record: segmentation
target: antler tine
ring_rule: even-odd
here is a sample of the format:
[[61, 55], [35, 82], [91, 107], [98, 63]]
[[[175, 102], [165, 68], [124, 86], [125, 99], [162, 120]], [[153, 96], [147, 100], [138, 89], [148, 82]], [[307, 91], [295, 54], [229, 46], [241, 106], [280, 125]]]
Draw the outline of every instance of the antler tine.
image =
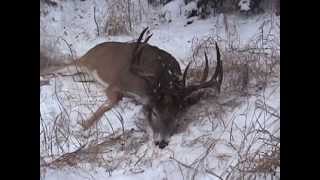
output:
[[211, 79], [209, 80], [212, 81], [214, 79], [216, 79], [220, 72], [221, 67], [222, 69], [221, 65], [221, 61], [220, 59], [221, 57], [218, 45], [216, 44], [218, 43], [215, 43], [217, 56], [217, 63], [215, 71]]
[[217, 42], [215, 42], [216, 49], [217, 55], [217, 66], [219, 66], [218, 81], [217, 79], [218, 83], [218, 92], [220, 93], [221, 86], [223, 78], [223, 68], [222, 63], [220, 57], [221, 59], [221, 56], [219, 48], [217, 44]]
[[131, 66], [130, 68], [132, 72], [138, 75], [143, 78], [143, 79], [148, 80], [147, 78], [149, 78], [153, 76], [152, 74], [148, 74], [144, 73], [142, 69], [139, 66], [140, 62], [139, 62], [144, 48], [146, 47], [147, 43], [152, 36], [154, 34], [149, 35], [143, 42], [143, 44], [141, 41], [145, 32], [146, 32], [148, 28], [147, 26], [141, 33], [136, 43], [135, 50], [134, 48], [132, 56]]
[[144, 41], [142, 45], [140, 45], [136, 51], [135, 55], [136, 61], [139, 61], [143, 50], [147, 44], [148, 40], [152, 37], [153, 34], [152, 34], [148, 36]]
[[146, 27], [141, 33], [137, 41], [137, 43], [140, 43], [143, 37], [143, 36], [148, 29], [150, 27]]
[[215, 43], [216, 47], [217, 55], [217, 63], [214, 74], [213, 75], [210, 80], [202, 83], [198, 85], [192, 85], [185, 88], [185, 94], [187, 95], [191, 93], [196, 90], [209, 87], [216, 87], [220, 93], [220, 88], [222, 81], [223, 76], [222, 65], [220, 52], [218, 47], [217, 43]]
[[182, 81], [185, 88], [186, 85], [186, 78], [189, 67], [191, 64], [191, 60], [186, 67], [184, 72], [183, 75], [183, 80]]
[[147, 43], [150, 38], [151, 38], [153, 34], [149, 35], [144, 41], [144, 43]]
[[208, 60], [206, 52], [204, 52], [205, 58], [205, 67], [203, 73], [203, 75], [201, 79], [201, 82], [203, 82], [207, 79], [209, 70], [208, 64]]
[[140, 34], [138, 39], [136, 43], [136, 45], [133, 51], [133, 57], [135, 57], [136, 53], [139, 48], [139, 46], [141, 43], [141, 41], [145, 33], [148, 29], [148, 27], [146, 27]]
[[[136, 49], [136, 53], [135, 54], [137, 59], [139, 60], [141, 55], [142, 51], [146, 45], [146, 44], [152, 36], [154, 34], [152, 34], [148, 36], [144, 41], [142, 45], [140, 45], [141, 46]], [[139, 42], [137, 43], [139, 44]]]
[[[141, 41], [145, 33], [148, 29], [148, 27], [146, 27], [140, 34], [138, 39], [136, 43], [136, 45], [132, 53], [132, 65], [139, 63], [137, 61], [140, 59], [138, 58], [137, 58], [140, 53], [141, 55], [140, 51], [141, 52], [143, 48], [141, 46], [140, 48], [141, 42]], [[148, 36], [146, 40], [143, 42], [145, 43], [147, 42], [152, 35], [151, 35], [149, 36]]]

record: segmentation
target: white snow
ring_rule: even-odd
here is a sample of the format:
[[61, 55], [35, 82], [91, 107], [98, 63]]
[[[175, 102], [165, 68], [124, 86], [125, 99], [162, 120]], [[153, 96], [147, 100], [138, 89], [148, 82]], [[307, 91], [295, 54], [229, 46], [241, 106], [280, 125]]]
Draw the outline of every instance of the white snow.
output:
[[[117, 146], [110, 146], [106, 148], [113, 151], [103, 153], [103, 168], [96, 165], [79, 164], [81, 166], [52, 169], [47, 168], [41, 177], [46, 180], [78, 180], [91, 179], [126, 180], [173, 179], [177, 180], [190, 179], [195, 175], [195, 179], [220, 179], [209, 172], [213, 172], [222, 177], [237, 162], [239, 155], [230, 145], [230, 134], [232, 130], [233, 145], [239, 148], [242, 147], [243, 133], [255, 129], [259, 129], [257, 121], [272, 132], [279, 133], [280, 124], [273, 116], [256, 107], [262, 106], [280, 116], [280, 94], [279, 81], [254, 96], [241, 100], [242, 104], [234, 109], [227, 109], [225, 114], [220, 118], [206, 116], [205, 110], [215, 112], [220, 109], [212, 100], [208, 99], [192, 107], [186, 116], [199, 120], [192, 122], [185, 131], [172, 136], [169, 146], [162, 150], [154, 146], [149, 134], [145, 135], [140, 132], [134, 132], [126, 141], [127, 145], [132, 143], [132, 150], [124, 150]], [[95, 3], [102, 20], [103, 8], [108, 7], [108, 1], [102, 0], [95, 0], [94, 3], [87, 1], [76, 3], [69, 1], [64, 2], [63, 8], [52, 8], [46, 17], [41, 17], [41, 37], [43, 42], [54, 41], [57, 49], [64, 54], [70, 54], [69, 50], [65, 43], [58, 37], [62, 37], [71, 44], [75, 57], [79, 57], [98, 43], [106, 41], [130, 41], [137, 38], [138, 34], [145, 26], [149, 26], [153, 36], [148, 42], [169, 52], [180, 62], [182, 70], [192, 57], [192, 50], [194, 43], [207, 38], [219, 36], [223, 39], [239, 38], [239, 47], [243, 47], [256, 39], [262, 23], [272, 16], [265, 14], [250, 18], [244, 18], [231, 15], [220, 15], [204, 20], [195, 20], [192, 24], [186, 25], [185, 10], [190, 10], [195, 6], [194, 2], [185, 7], [182, 0], [175, 0], [160, 9], [148, 9], [144, 6], [146, 13], [150, 16], [145, 16], [142, 22], [135, 27], [134, 33], [128, 35], [114, 36], [96, 36], [96, 26], [93, 20], [93, 8]], [[40, 132], [53, 139], [44, 139], [41, 134], [41, 154], [48, 162], [52, 154], [57, 156], [67, 152], [72, 152], [79, 148], [79, 144], [92, 141], [103, 142], [105, 137], [121, 134], [123, 129], [119, 114], [122, 115], [124, 130], [137, 129], [137, 122], [144, 117], [141, 112], [143, 108], [126, 98], [112, 110], [106, 113], [93, 132], [83, 132], [79, 123], [107, 99], [99, 85], [91, 83], [83, 84], [75, 82], [69, 77], [51, 77], [49, 86], [42, 86], [40, 96], [40, 108], [42, 117]], [[256, 142], [249, 152], [253, 152], [262, 145], [254, 136], [248, 135], [246, 142]], [[166, 20], [170, 18], [171, 22], [159, 20], [149, 20], [164, 12]], [[69, 124], [58, 132], [53, 129], [59, 123]], [[205, 155], [209, 145], [213, 145], [207, 157], [202, 161], [197, 161]], [[241, 8], [245, 10], [249, 8], [248, 3], [241, 2]], [[198, 167], [197, 172], [183, 165]], [[63, 114], [68, 114], [68, 118], [64, 119], [58, 118]], [[225, 29], [225, 20], [229, 25], [229, 33]], [[56, 139], [55, 135], [62, 139], [61, 143]], [[237, 32], [240, 37], [236, 36], [231, 32]], [[272, 32], [275, 36], [279, 36], [277, 32]], [[62, 136], [68, 132], [68, 137]], [[105, 166], [110, 164], [110, 170]], [[219, 45], [223, 47], [227, 46], [227, 41], [225, 45]], [[50, 140], [52, 145], [47, 145]]]

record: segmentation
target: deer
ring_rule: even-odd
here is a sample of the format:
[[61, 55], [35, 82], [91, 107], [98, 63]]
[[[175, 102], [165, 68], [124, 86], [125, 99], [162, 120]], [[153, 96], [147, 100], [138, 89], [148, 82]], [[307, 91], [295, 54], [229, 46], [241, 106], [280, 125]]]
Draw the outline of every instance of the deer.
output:
[[189, 107], [197, 102], [200, 97], [194, 98], [191, 94], [201, 89], [208, 88], [216, 88], [219, 94], [223, 76], [222, 63], [220, 57], [220, 52], [217, 43], [215, 43], [217, 55], [217, 63], [214, 74], [207, 81], [209, 71], [207, 55], [205, 51], [205, 67], [199, 84], [187, 85], [186, 80], [187, 74], [191, 61], [187, 65], [183, 73], [177, 60], [169, 53], [155, 46], [150, 45], [148, 42], [152, 35], [150, 35], [142, 41], [144, 35], [148, 28], [147, 26], [141, 33], [137, 41], [131, 42], [104, 42], [93, 47], [76, 62], [76, 65], [93, 76], [96, 81], [102, 86], [108, 99], [94, 112], [90, 118], [81, 123], [84, 130], [88, 129], [99, 121], [105, 112], [111, 109], [121, 101], [123, 97], [131, 98], [142, 104], [146, 114], [147, 121], [152, 130], [154, 144], [161, 149], [165, 148], [169, 144], [170, 138], [175, 132], [178, 126], [178, 122], [177, 118]]

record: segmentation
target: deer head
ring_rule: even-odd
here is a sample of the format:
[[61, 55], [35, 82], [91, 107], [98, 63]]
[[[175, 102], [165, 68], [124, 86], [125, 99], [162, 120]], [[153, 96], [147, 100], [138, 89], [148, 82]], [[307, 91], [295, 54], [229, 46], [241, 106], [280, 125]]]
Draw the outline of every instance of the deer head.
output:
[[195, 103], [199, 100], [200, 96], [194, 97], [192, 93], [205, 88], [216, 88], [219, 94], [223, 77], [223, 72], [220, 52], [217, 43], [215, 43], [217, 58], [217, 63], [214, 74], [208, 80], [209, 68], [207, 55], [205, 51], [205, 66], [200, 84], [194, 85], [186, 85], [186, 78], [191, 62], [186, 66], [186, 68], [182, 74], [178, 63], [175, 58], [168, 53], [161, 50], [157, 51], [159, 58], [153, 61], [158, 61], [158, 72], [148, 73], [145, 68], [141, 63], [142, 53], [147, 50], [148, 46], [147, 42], [152, 35], [148, 36], [144, 42], [141, 42], [143, 36], [147, 29], [147, 28], [142, 31], [136, 43], [136, 44], [132, 57], [131, 71], [138, 76], [145, 80], [147, 87], [148, 96], [150, 100], [146, 107], [148, 120], [153, 132], [155, 145], [158, 145], [161, 149], [168, 145], [170, 137], [172, 136], [175, 131], [178, 124], [177, 119], [189, 106]]

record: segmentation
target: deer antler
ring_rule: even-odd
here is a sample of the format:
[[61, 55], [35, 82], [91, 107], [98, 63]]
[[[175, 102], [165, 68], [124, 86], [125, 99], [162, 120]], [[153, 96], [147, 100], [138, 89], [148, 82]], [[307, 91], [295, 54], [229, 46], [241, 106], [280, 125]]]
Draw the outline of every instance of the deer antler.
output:
[[141, 55], [142, 51], [145, 46], [145, 45], [151, 37], [152, 35], [152, 34], [147, 37], [143, 43], [141, 43], [143, 36], [148, 29], [148, 27], [146, 27], [140, 34], [138, 39], [136, 43], [136, 45], [132, 53], [132, 62], [131, 60], [132, 65], [136, 65], [140, 63], [138, 62]]
[[210, 87], [216, 87], [219, 93], [220, 91], [221, 85], [223, 78], [223, 70], [222, 65], [220, 52], [217, 43], [215, 43], [217, 56], [217, 65], [215, 69], [215, 71], [213, 75], [209, 81], [204, 81], [207, 79], [208, 73], [208, 61], [206, 53], [205, 54], [205, 59], [206, 63], [202, 78], [201, 79], [201, 83], [198, 85], [194, 85], [186, 86], [185, 81], [187, 72], [189, 68], [190, 62], [188, 65], [185, 70], [183, 74], [183, 82], [185, 87], [183, 91], [184, 91], [185, 96], [186, 96], [197, 90]]
[[203, 75], [201, 79], [201, 82], [205, 82], [206, 78], [207, 80], [209, 69], [208, 64], [208, 60], [206, 52], [204, 52], [205, 58], [205, 67], [203, 73]]
[[140, 68], [139, 67], [141, 55], [143, 50], [146, 46], [148, 41], [152, 36], [154, 34], [149, 35], [144, 41], [143, 43], [141, 42], [143, 37], [145, 33], [148, 29], [148, 27], [146, 27], [140, 34], [140, 35], [136, 43], [136, 45], [132, 53], [131, 67], [130, 68], [132, 72], [140, 76], [143, 76], [143, 73], [142, 73]]

